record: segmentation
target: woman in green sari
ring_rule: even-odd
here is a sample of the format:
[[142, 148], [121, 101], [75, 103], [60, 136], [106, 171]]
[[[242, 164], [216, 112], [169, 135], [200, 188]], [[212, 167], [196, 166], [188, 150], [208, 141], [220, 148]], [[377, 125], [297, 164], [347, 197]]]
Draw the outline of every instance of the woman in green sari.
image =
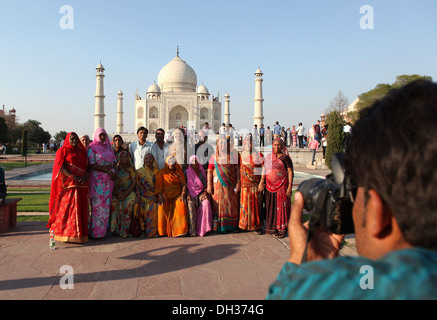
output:
[[130, 236], [130, 227], [135, 201], [136, 173], [132, 162], [128, 152], [124, 150], [118, 154], [118, 162], [115, 168], [116, 175], [115, 176], [113, 196], [111, 203], [111, 231], [119, 235], [123, 238]]
[[217, 219], [217, 231], [222, 232], [234, 232], [238, 230], [240, 206], [239, 202], [240, 198], [240, 179], [239, 160], [237, 154], [231, 151], [231, 141], [224, 137], [219, 137], [216, 152], [210, 159], [208, 170], [208, 179], [207, 192], [212, 195], [212, 201], [213, 219]]
[[137, 232], [133, 233], [134, 236], [158, 237], [157, 228], [158, 213], [157, 212], [158, 207], [157, 202], [157, 196], [155, 193], [156, 176], [159, 171], [158, 165], [152, 153], [146, 153], [144, 160], [144, 167], [137, 169], [137, 198], [134, 211], [134, 220], [138, 223], [139, 227]]

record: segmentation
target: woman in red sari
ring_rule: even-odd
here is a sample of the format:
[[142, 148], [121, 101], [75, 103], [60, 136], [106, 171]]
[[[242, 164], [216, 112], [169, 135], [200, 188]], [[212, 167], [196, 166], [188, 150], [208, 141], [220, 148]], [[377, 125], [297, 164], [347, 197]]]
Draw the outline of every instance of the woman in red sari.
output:
[[262, 208], [262, 193], [259, 189], [259, 186], [262, 174], [263, 158], [263, 154], [254, 150], [252, 136], [250, 133], [243, 141], [243, 147], [241, 155], [240, 175], [241, 179], [240, 211], [239, 224], [239, 228], [248, 231], [255, 231], [259, 234], [262, 234], [261, 227], [261, 221], [260, 217]]
[[239, 215], [240, 183], [239, 160], [235, 153], [231, 151], [231, 147], [230, 140], [225, 137], [220, 137], [218, 140], [216, 153], [210, 159], [208, 170], [208, 179], [207, 192], [212, 195], [213, 200], [211, 204], [213, 212], [213, 217], [217, 219], [217, 231], [221, 232], [238, 231]]
[[274, 139], [272, 146], [272, 152], [266, 156], [260, 189], [264, 189], [264, 184], [266, 188], [266, 234], [270, 234], [276, 237], [283, 238], [287, 232], [288, 220], [291, 207], [291, 203], [292, 185], [294, 174], [292, 161], [288, 154], [287, 148], [281, 139]]
[[50, 216], [47, 228], [54, 231], [56, 241], [82, 243], [88, 241], [88, 226], [89, 204], [88, 195], [89, 189], [88, 180], [89, 174], [87, 170], [88, 164], [87, 156], [85, 148], [80, 141], [76, 133], [72, 132], [67, 135], [63, 145], [56, 154], [52, 175], [51, 191], [50, 195], [49, 206]]

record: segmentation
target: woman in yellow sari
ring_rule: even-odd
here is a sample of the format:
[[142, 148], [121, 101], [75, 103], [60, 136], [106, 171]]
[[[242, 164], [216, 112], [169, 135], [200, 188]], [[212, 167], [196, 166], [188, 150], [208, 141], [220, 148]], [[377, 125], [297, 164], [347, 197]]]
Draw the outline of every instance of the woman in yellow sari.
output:
[[157, 210], [158, 212], [157, 198], [155, 191], [156, 177], [159, 171], [158, 165], [152, 153], [146, 153], [144, 160], [144, 166], [137, 170], [137, 197], [134, 212], [134, 216], [133, 220], [138, 221], [139, 227], [138, 234], [132, 234], [135, 236], [146, 236], [150, 238], [158, 236], [158, 221]]
[[118, 155], [118, 162], [115, 168], [115, 177], [113, 195], [111, 203], [111, 230], [123, 238], [130, 236], [130, 230], [131, 220], [135, 202], [136, 173], [131, 158], [127, 150], [122, 150]]
[[156, 179], [155, 192], [158, 196], [158, 232], [160, 236], [176, 237], [184, 235], [188, 233], [188, 209], [186, 201], [187, 186], [184, 174], [180, 166], [177, 162], [175, 156], [168, 156], [165, 163], [165, 167], [159, 171]]

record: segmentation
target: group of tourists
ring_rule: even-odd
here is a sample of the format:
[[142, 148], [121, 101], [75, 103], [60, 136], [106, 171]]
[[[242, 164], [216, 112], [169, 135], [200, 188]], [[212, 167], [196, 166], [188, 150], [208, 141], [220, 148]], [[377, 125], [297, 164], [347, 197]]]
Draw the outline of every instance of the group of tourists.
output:
[[[293, 165], [284, 142], [279, 138], [273, 140], [271, 153], [265, 156], [255, 149], [252, 135], [248, 134], [244, 140], [241, 154], [234, 147], [233, 139], [225, 136], [218, 136], [216, 149], [210, 149], [206, 164], [203, 151], [188, 158], [178, 156], [182, 148], [175, 143], [156, 146], [160, 135], [164, 136], [163, 130], [156, 132], [157, 142], [146, 144], [144, 139], [131, 144], [130, 148], [124, 148], [121, 136], [114, 136], [112, 143], [104, 129], [100, 128], [95, 131], [92, 142], [82, 143], [75, 132], [68, 133], [61, 148], [57, 151], [53, 171], [49, 206], [50, 216], [47, 226], [55, 235], [55, 240], [64, 242], [83, 243], [90, 238], [101, 238], [116, 234], [124, 238], [130, 236], [151, 238], [155, 237], [204, 236], [211, 232], [227, 232], [252, 231], [261, 235], [265, 219], [265, 233], [279, 238], [286, 235], [291, 202], [292, 185], [294, 176]], [[139, 154], [142, 165], [136, 166]]]

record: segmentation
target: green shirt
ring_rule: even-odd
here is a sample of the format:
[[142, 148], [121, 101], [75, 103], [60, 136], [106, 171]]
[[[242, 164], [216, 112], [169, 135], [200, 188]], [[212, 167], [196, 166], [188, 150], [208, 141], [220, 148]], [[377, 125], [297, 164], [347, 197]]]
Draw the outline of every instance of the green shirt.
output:
[[276, 280], [270, 287], [267, 299], [274, 300], [282, 299], [331, 300], [357, 300], [388, 300], [399, 299], [403, 300], [422, 299], [437, 299], [437, 252], [420, 248], [412, 248], [392, 252], [377, 260], [373, 260], [362, 257], [340, 257], [306, 263], [299, 266], [289, 262], [284, 265]]

